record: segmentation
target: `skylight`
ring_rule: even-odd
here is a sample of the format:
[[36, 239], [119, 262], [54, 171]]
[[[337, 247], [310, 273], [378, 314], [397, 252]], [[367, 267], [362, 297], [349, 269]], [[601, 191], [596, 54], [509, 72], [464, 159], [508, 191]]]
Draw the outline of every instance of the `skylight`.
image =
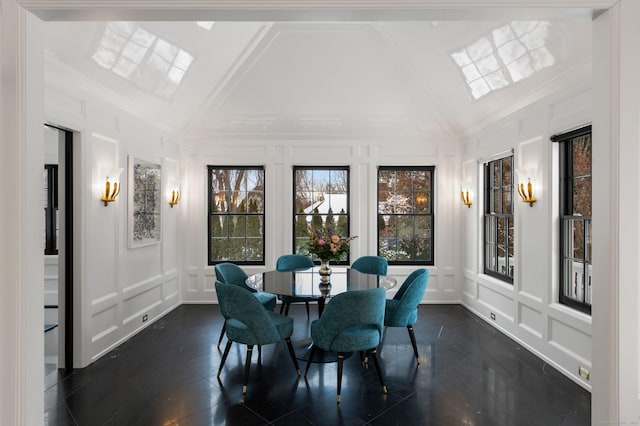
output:
[[92, 58], [97, 64], [132, 82], [141, 89], [165, 99], [171, 99], [194, 59], [190, 54], [133, 23], [127, 22], [109, 22], [106, 27], [102, 38]]
[[196, 23], [198, 26], [207, 30], [211, 30], [215, 22], [213, 21], [197, 21]]
[[542, 69], [553, 65], [556, 61], [545, 45], [549, 26], [549, 22], [543, 21], [515, 21], [494, 30], [489, 34], [483, 36], [467, 47], [451, 54], [453, 59], [460, 69], [466, 81], [472, 96], [476, 100], [489, 93], [529, 77]]

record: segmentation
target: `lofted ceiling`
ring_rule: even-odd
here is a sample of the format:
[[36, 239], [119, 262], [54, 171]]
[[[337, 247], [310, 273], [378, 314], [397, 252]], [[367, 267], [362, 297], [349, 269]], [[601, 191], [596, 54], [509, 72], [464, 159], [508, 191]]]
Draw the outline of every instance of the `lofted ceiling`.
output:
[[246, 137], [281, 138], [345, 137], [350, 138], [400, 137], [405, 138], [446, 138], [457, 139], [559, 88], [583, 87], [589, 84], [591, 73], [591, 20], [585, 19], [522, 21], [484, 19], [475, 21], [295, 22], [45, 22], [45, 80], [51, 87], [79, 87], [159, 127], [181, 140]]

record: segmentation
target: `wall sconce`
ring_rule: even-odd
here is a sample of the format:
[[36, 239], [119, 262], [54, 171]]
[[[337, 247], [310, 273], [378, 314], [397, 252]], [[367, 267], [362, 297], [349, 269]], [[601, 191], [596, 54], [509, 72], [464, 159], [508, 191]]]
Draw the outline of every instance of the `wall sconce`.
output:
[[169, 195], [169, 199], [168, 201], [171, 208], [173, 208], [173, 206], [178, 204], [181, 198], [181, 192], [179, 188], [180, 187], [176, 187], [172, 189]]
[[101, 195], [100, 199], [104, 204], [106, 206], [111, 202], [115, 201], [120, 191], [121, 186], [119, 180], [120, 175], [124, 169], [121, 168], [115, 168], [111, 170], [110, 174], [106, 176], [104, 190]]
[[528, 203], [532, 207], [537, 200], [534, 194], [533, 182], [531, 182], [531, 178], [527, 178], [527, 183], [521, 182], [518, 185], [518, 192], [523, 202]]
[[463, 204], [470, 208], [472, 204], [471, 193], [469, 189], [469, 185], [464, 185], [462, 186], [461, 187], [460, 194]]

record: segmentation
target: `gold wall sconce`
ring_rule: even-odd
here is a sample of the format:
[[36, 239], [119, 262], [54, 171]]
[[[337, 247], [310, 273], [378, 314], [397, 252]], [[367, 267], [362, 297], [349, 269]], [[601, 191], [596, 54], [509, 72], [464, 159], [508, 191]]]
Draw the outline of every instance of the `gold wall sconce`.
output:
[[521, 182], [518, 185], [518, 192], [523, 202], [528, 203], [531, 208], [537, 200], [534, 194], [534, 186], [532, 182], [531, 183], [531, 178], [527, 178], [527, 183]]
[[120, 184], [119, 177], [123, 170], [122, 168], [114, 168], [106, 177], [103, 191], [101, 194], [100, 200], [104, 203], [104, 206], [108, 206], [108, 203], [115, 201], [120, 191], [121, 186]]
[[173, 206], [178, 204], [181, 198], [181, 192], [179, 188], [175, 188], [171, 190], [169, 197], [169, 201], [168, 201], [171, 208], [173, 208]]
[[471, 207], [472, 203], [471, 190], [470, 192], [469, 187], [468, 185], [464, 185], [462, 186], [461, 187], [460, 194], [463, 204], [469, 208]]

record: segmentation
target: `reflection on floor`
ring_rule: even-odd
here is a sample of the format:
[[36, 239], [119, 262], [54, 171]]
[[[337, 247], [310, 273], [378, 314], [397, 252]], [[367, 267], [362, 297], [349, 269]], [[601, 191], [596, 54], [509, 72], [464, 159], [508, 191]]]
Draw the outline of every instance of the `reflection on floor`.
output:
[[[336, 363], [314, 365], [307, 380], [297, 377], [283, 342], [263, 348], [262, 364], [258, 365], [255, 350], [246, 399], [242, 398], [242, 376], [246, 347], [234, 344], [219, 382], [215, 376], [222, 353], [216, 346], [222, 319], [217, 305], [183, 305], [88, 367], [48, 379], [45, 394], [45, 424], [54, 425], [317, 425], [546, 425], [590, 425], [590, 394], [528, 351], [458, 305], [422, 305], [415, 330], [422, 362], [417, 369], [406, 329], [388, 328], [379, 354], [389, 394], [382, 394], [373, 365], [363, 368], [358, 355], [345, 360], [341, 404], [336, 404]], [[289, 314], [295, 318], [294, 340], [307, 338], [309, 325], [303, 304], [293, 305]]]

